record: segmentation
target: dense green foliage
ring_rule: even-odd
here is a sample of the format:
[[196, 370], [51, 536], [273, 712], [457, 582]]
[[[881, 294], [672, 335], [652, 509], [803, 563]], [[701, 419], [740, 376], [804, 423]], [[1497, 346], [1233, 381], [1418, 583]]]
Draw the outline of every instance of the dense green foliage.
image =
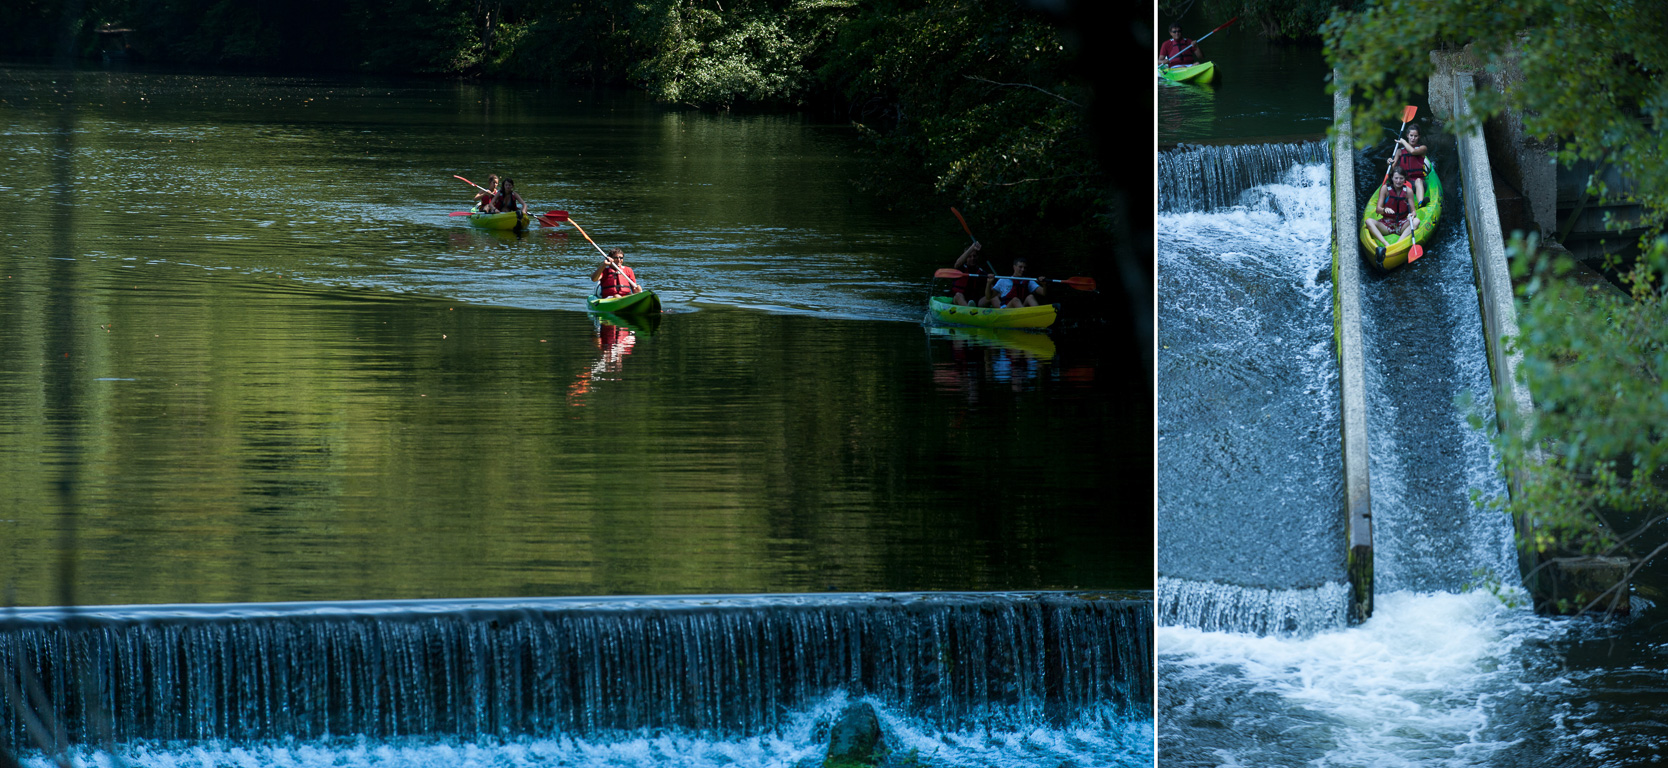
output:
[[[1524, 441], [1505, 433], [1498, 438], [1504, 459], [1523, 483], [1510, 508], [1530, 521], [1534, 536], [1521, 544], [1541, 553], [1618, 553], [1645, 529], [1625, 530], [1668, 509], [1668, 492], [1657, 477], [1668, 455], [1668, 306], [1660, 280], [1668, 269], [1668, 242], [1661, 238], [1668, 215], [1668, 141], [1663, 122], [1668, 115], [1668, 46], [1668, 5], [1652, 0], [1500, 0], [1486, 4], [1411, 0], [1376, 4], [1358, 13], [1338, 13], [1325, 26], [1329, 55], [1354, 97], [1355, 119], [1369, 125], [1421, 96], [1433, 67], [1428, 51], [1437, 48], [1465, 49], [1498, 88], [1478, 90], [1477, 120], [1500, 114], [1509, 104], [1520, 112], [1528, 133], [1561, 142], [1557, 157], [1567, 168], [1579, 159], [1616, 167], [1636, 185], [1629, 198], [1644, 206], [1639, 260], [1621, 269], [1626, 298], [1594, 294], [1566, 279], [1571, 262], [1542, 257], [1532, 243], [1515, 242], [1511, 252], [1520, 287], [1522, 372], [1538, 410]], [[1601, 200], [1620, 200], [1620, 194], [1594, 182], [1589, 190]]]

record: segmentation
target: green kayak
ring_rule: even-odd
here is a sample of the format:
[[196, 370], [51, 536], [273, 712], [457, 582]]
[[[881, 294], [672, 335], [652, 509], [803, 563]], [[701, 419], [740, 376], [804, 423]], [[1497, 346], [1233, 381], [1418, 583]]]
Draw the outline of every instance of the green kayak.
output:
[[468, 218], [469, 223], [475, 227], [492, 230], [513, 230], [526, 229], [531, 218], [514, 211], [500, 213], [472, 213]]
[[636, 293], [606, 298], [600, 298], [594, 295], [587, 297], [587, 310], [600, 313], [627, 314], [652, 313], [661, 311], [661, 305], [657, 295], [651, 290], [645, 289]]
[[1206, 84], [1211, 82], [1214, 76], [1214, 62], [1204, 62], [1198, 64], [1163, 68], [1159, 69], [1160, 76], [1173, 82], [1186, 82], [1198, 84]]
[[939, 323], [992, 328], [1046, 328], [1053, 324], [1057, 315], [1057, 304], [1043, 304], [1033, 307], [1009, 308], [984, 308], [956, 305], [951, 298], [939, 296], [930, 298], [929, 312]]

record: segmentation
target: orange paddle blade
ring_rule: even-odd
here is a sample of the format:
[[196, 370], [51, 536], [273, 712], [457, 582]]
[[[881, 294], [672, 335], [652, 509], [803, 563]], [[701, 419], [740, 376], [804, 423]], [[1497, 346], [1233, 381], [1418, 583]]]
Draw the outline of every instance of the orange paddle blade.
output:
[[1424, 253], [1424, 248], [1420, 245], [1416, 244], [1411, 247], [1409, 252], [1408, 261], [1410, 263], [1419, 259]]
[[1417, 107], [1414, 105], [1408, 105], [1404, 107], [1401, 120], [1404, 124], [1412, 121], [1417, 112]]
[[966, 276], [967, 273], [957, 270], [949, 268], [943, 268], [937, 270], [934, 274], [934, 278], [947, 279], [957, 279]]
[[955, 207], [949, 208], [972, 239], [977, 242], [963, 216]]
[[1093, 278], [1085, 277], [1072, 277], [1062, 280], [1052, 282], [1059, 282], [1079, 290], [1088, 291], [1096, 291], [1096, 282]]

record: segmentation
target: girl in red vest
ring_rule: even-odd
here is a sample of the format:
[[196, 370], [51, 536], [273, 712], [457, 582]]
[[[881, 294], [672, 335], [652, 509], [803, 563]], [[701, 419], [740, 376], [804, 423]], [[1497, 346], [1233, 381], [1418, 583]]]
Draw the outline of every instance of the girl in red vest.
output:
[[1392, 158], [1390, 162], [1395, 162], [1409, 181], [1413, 183], [1417, 194], [1418, 206], [1422, 206], [1426, 202], [1425, 173], [1425, 164], [1428, 148], [1422, 140], [1421, 134], [1416, 127], [1409, 127], [1405, 138], [1397, 138], [1400, 154]]
[[1391, 172], [1390, 180], [1380, 191], [1378, 212], [1381, 218], [1370, 218], [1365, 220], [1370, 232], [1380, 243], [1375, 252], [1381, 261], [1389, 244], [1388, 235], [1392, 233], [1403, 236], [1409, 236], [1419, 223], [1414, 211], [1412, 188], [1403, 172], [1398, 168]]
[[[981, 279], [978, 275], [964, 274], [964, 276], [955, 280], [951, 287], [951, 295], [955, 304], [965, 306], [988, 306], [984, 299], [991, 278], [987, 277]], [[981, 248], [981, 244], [975, 241], [956, 261], [953, 268], [965, 272], [972, 266], [971, 261]]]

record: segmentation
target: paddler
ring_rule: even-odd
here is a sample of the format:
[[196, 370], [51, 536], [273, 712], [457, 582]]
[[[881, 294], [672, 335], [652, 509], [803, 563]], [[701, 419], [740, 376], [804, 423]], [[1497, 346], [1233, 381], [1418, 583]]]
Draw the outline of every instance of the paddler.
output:
[[614, 248], [606, 254], [604, 260], [591, 274], [590, 279], [598, 284], [597, 295], [600, 299], [637, 293], [642, 289], [635, 279], [634, 271], [624, 263], [624, 254], [622, 249]]
[[985, 306], [1012, 308], [1039, 306], [1036, 296], [1045, 295], [1045, 288], [1041, 280], [1022, 279], [1027, 266], [1026, 256], [1020, 255], [1013, 258], [1011, 276], [998, 279], [987, 289]]
[[1396, 142], [1400, 152], [1395, 154], [1386, 162], [1395, 163], [1407, 179], [1414, 184], [1417, 195], [1417, 207], [1423, 206], [1427, 200], [1425, 181], [1425, 163], [1428, 150], [1416, 126], [1408, 126], [1405, 138], [1398, 138]]
[[1378, 212], [1381, 218], [1367, 218], [1366, 223], [1370, 232], [1380, 243], [1376, 250], [1377, 257], [1382, 262], [1389, 244], [1388, 235], [1392, 233], [1409, 237], [1419, 223], [1413, 206], [1412, 189], [1404, 173], [1398, 167], [1392, 170], [1388, 183], [1380, 189]]
[[1159, 62], [1160, 66], [1176, 67], [1189, 66], [1202, 61], [1202, 54], [1195, 41], [1182, 36], [1182, 29], [1180, 23], [1173, 23], [1169, 29], [1170, 39], [1163, 42], [1159, 50]]
[[497, 189], [491, 202], [491, 212], [516, 212], [521, 215], [517, 219], [524, 224], [527, 216], [527, 204], [515, 191], [515, 184], [513, 179], [505, 178], [502, 182], [502, 188]]
[[983, 299], [990, 288], [990, 278], [966, 273], [973, 264], [972, 259], [981, 249], [981, 244], [975, 241], [956, 261], [953, 268], [964, 273], [962, 277], [956, 279], [951, 285], [951, 296], [955, 304], [963, 306], [988, 306]]
[[475, 196], [476, 209], [481, 212], [488, 213], [494, 212], [492, 208], [492, 203], [499, 190], [500, 183], [498, 174], [490, 174], [488, 178], [491, 186], [490, 190], [482, 191]]

